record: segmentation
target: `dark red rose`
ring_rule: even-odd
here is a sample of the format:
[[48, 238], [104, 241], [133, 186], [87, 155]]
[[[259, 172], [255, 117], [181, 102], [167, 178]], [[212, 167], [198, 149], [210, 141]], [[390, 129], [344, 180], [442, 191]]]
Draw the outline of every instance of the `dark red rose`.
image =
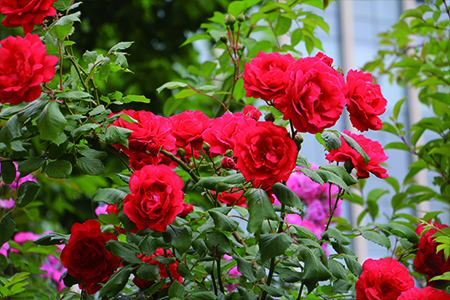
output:
[[113, 273], [119, 266], [121, 262], [120, 258], [115, 256], [105, 248], [105, 243], [110, 240], [117, 240], [117, 237], [111, 233], [101, 231], [99, 222], [95, 220], [88, 220], [82, 224], [76, 223], [72, 226], [69, 242], [64, 248], [61, 253], [61, 261], [71, 276], [84, 282], [79, 284], [81, 289], [84, 286], [90, 295], [100, 290], [101, 286], [99, 283], [105, 283]]
[[[173, 257], [172, 251], [168, 250], [160, 249], [156, 249], [155, 254], [150, 257], [141, 255], [138, 256], [143, 262], [159, 266], [159, 274], [161, 278], [169, 278], [168, 274], [164, 265], [159, 262], [154, 258], [157, 256], [169, 257]], [[173, 263], [169, 265], [169, 270], [173, 279], [178, 281], [182, 283], [182, 278], [179, 274], [177, 270], [178, 262]], [[150, 281], [144, 280], [136, 276], [133, 281], [141, 290], [146, 288], [149, 285], [154, 283], [154, 281]], [[172, 284], [166, 284], [164, 287], [170, 286]]]
[[333, 59], [329, 57], [323, 53], [322, 52], [318, 52], [315, 57], [318, 58], [326, 64], [331, 67], [333, 62]]
[[41, 94], [41, 83], [50, 81], [54, 77], [55, 71], [55, 66], [58, 61], [58, 57], [46, 54], [46, 48], [37, 35], [26, 34], [25, 38], [11, 36], [1, 41], [0, 42], [0, 99], [2, 103], [18, 104], [24, 102], [30, 102], [37, 99]]
[[121, 211], [118, 209], [117, 208], [117, 204], [115, 205], [108, 205], [106, 209], [106, 211], [108, 214], [113, 213], [119, 215], [117, 214]]
[[290, 54], [282, 55], [278, 53], [269, 53], [259, 52], [257, 56], [252, 59], [251, 63], [246, 63], [243, 77], [244, 81], [244, 87], [246, 90], [246, 97], [260, 98], [266, 101], [270, 101], [276, 98], [276, 97], [284, 95], [286, 84], [283, 80], [283, 77], [288, 67], [296, 61]]
[[350, 114], [350, 119], [354, 127], [363, 132], [369, 129], [378, 130], [382, 128], [383, 124], [378, 116], [384, 113], [386, 109], [387, 101], [383, 96], [379, 84], [373, 84], [372, 74], [368, 73], [365, 73], [361, 71], [350, 70], [347, 75], [348, 94], [347, 99], [347, 109]]
[[183, 203], [183, 211], [179, 214], [178, 215], [179, 217], [184, 218], [188, 215], [193, 211], [193, 206], [192, 204], [188, 204], [184, 202]]
[[239, 134], [234, 151], [234, 156], [237, 160], [236, 168], [240, 170], [247, 181], [253, 180], [252, 183], [254, 187], [261, 187], [264, 189], [278, 182], [285, 181], [288, 179], [294, 168], [298, 152], [295, 142], [289, 138], [287, 130], [283, 127], [275, 125], [269, 121], [264, 122], [257, 122], [256, 126], [248, 128]]
[[347, 88], [343, 76], [324, 62], [319, 57], [309, 57], [300, 59], [290, 66], [283, 78], [286, 86], [285, 96], [274, 99], [274, 106], [284, 114], [283, 120], [291, 120], [295, 128], [300, 132], [318, 133], [334, 125], [339, 118], [346, 104], [345, 94], [347, 93]]
[[172, 125], [172, 134], [176, 139], [176, 146], [184, 148], [188, 147], [192, 144], [193, 148], [197, 150], [201, 148], [203, 144], [203, 139], [202, 135], [204, 131], [208, 128], [211, 121], [202, 111], [193, 111], [187, 110], [180, 114], [172, 116], [168, 118]]
[[[443, 251], [442, 250], [436, 253], [438, 244], [432, 237], [437, 231], [433, 229], [431, 229], [424, 234], [420, 239], [420, 243], [418, 244], [416, 256], [414, 260], [414, 266], [416, 271], [422, 274], [427, 275], [427, 280], [431, 279], [431, 278], [436, 276], [441, 275], [446, 272], [450, 272], [450, 261], [446, 259]], [[416, 229], [416, 233], [420, 236], [424, 229], [425, 225], [419, 225]], [[435, 223], [432, 224], [439, 229], [448, 228], [449, 226], [442, 224]], [[431, 286], [435, 286], [446, 281], [430, 281], [427, 283]]]
[[235, 146], [238, 133], [256, 125], [256, 121], [242, 113], [238, 112], [233, 114], [225, 113], [222, 117], [214, 119], [207, 130], [203, 134], [204, 141], [210, 145], [210, 152], [212, 157], [225, 154], [227, 150], [233, 150]]
[[[129, 161], [130, 167], [134, 170], [139, 170], [143, 168], [144, 166], [149, 165], [166, 165], [170, 167], [171, 169], [176, 168], [178, 164], [168, 157], [162, 154], [158, 154], [157, 156], [153, 156], [143, 152], [135, 152], [129, 154]], [[174, 152], [173, 150], [172, 153]]]
[[243, 191], [239, 191], [235, 188], [234, 188], [229, 192], [222, 192], [218, 194], [218, 196], [217, 200], [223, 203], [225, 203], [231, 206], [235, 205], [243, 207], [247, 207], [247, 202], [246, 204], [247, 199], [245, 197], [241, 197], [243, 193]]
[[43, 22], [45, 17], [50, 16], [56, 16], [56, 10], [52, 6], [54, 1], [55, 2], [59, 0], [0, 0], [0, 13], [6, 15], [6, 18], [0, 23], [6, 27], [17, 27], [22, 26], [24, 34], [31, 33], [35, 25], [41, 25]]
[[370, 158], [368, 165], [364, 162], [364, 158], [355, 150], [348, 145], [342, 137], [341, 138], [342, 145], [339, 149], [331, 150], [329, 154], [326, 154], [326, 158], [330, 163], [335, 161], [340, 162], [346, 162], [350, 160], [357, 171], [358, 178], [369, 178], [369, 172], [380, 178], [387, 178], [388, 176], [386, 169], [382, 168], [379, 164], [387, 160], [388, 158], [385, 154], [383, 148], [377, 141], [373, 141], [361, 135], [354, 134], [344, 130], [343, 132], [353, 138], [362, 148], [369, 157]]
[[450, 300], [450, 295], [445, 292], [446, 291], [436, 289], [432, 287], [428, 286], [422, 289], [421, 289], [414, 287], [411, 289], [402, 293], [397, 299], [398, 300]]
[[136, 224], [137, 228], [143, 230], [148, 229], [165, 232], [167, 226], [172, 223], [177, 215], [183, 211], [183, 206], [184, 194], [182, 190], [184, 183], [182, 179], [173, 171], [168, 167], [164, 165], [155, 166], [149, 165], [135, 172], [131, 176], [129, 184], [131, 193], [126, 196], [124, 200], [124, 213]]
[[363, 271], [355, 286], [356, 290], [356, 300], [394, 300], [398, 298], [402, 292], [406, 291], [414, 287], [414, 279], [409, 273], [405, 266], [401, 265], [396, 259], [388, 258], [376, 260], [368, 259], [363, 263]]
[[160, 148], [169, 151], [175, 150], [175, 139], [172, 134], [172, 127], [170, 121], [163, 117], [155, 115], [151, 112], [145, 111], [123, 110], [117, 114], [125, 114], [136, 120], [138, 123], [130, 123], [124, 119], [120, 118], [113, 122], [114, 126], [126, 128], [133, 131], [128, 139], [129, 143], [129, 147], [127, 148], [120, 144], [113, 144], [114, 147], [121, 150], [128, 155], [139, 153], [145, 153], [156, 157], [159, 153]]
[[262, 114], [259, 110], [254, 107], [250, 105], [246, 105], [243, 111], [243, 114], [248, 116], [257, 121], [258, 121]]

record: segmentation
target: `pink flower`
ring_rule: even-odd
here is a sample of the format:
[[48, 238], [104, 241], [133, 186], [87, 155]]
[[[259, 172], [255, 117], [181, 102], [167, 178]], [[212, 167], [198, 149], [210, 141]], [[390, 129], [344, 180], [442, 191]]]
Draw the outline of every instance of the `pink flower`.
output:
[[36, 234], [35, 234], [32, 232], [19, 232], [17, 233], [16, 233], [13, 239], [16, 243], [21, 244], [22, 244], [28, 240], [34, 241], [35, 240], [41, 236]]
[[108, 206], [108, 204], [103, 204], [105, 205], [100, 205], [95, 209], [95, 213], [98, 217], [101, 214], [108, 214], [107, 210]]
[[4, 209], [12, 209], [15, 205], [15, 200], [11, 198], [10, 199], [6, 199], [4, 200], [0, 199], [0, 207]]
[[8, 257], [8, 251], [10, 248], [9, 244], [8, 243], [4, 243], [0, 248], [0, 254], [5, 255], [3, 256]]

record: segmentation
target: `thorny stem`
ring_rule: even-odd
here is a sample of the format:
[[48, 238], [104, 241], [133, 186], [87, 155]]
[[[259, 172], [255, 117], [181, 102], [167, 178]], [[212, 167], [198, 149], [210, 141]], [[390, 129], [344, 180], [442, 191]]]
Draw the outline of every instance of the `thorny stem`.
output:
[[160, 148], [160, 152], [164, 155], [168, 157], [174, 161], [184, 170], [188, 173], [195, 182], [198, 182], [199, 180], [198, 176], [195, 174], [194, 170], [187, 165], [181, 160], [173, 154], [165, 150], [161, 149]]
[[192, 90], [196, 91], [199, 94], [209, 97], [213, 99], [222, 105], [222, 107], [226, 110], [224, 111], [228, 111], [228, 110], [224, 103], [222, 102], [218, 99], [213, 96], [203, 93], [200, 91], [188, 85], [187, 87]]
[[112, 151], [119, 159], [128, 169], [129, 171], [133, 172], [133, 170], [123, 159], [116, 151]]

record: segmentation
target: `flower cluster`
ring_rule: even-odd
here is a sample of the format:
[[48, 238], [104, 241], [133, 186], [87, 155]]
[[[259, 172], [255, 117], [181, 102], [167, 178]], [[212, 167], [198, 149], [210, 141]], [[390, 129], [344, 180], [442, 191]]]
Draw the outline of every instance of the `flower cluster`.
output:
[[365, 131], [369, 129], [378, 130], [382, 128], [382, 123], [378, 116], [385, 112], [387, 100], [382, 96], [379, 85], [373, 83], [371, 74], [352, 70], [348, 72], [346, 84], [342, 75], [332, 68], [333, 60], [322, 53], [318, 54], [314, 57], [295, 59], [289, 54], [269, 53], [259, 52], [256, 58], [245, 65], [244, 80], [244, 86], [248, 97], [260, 98], [268, 102], [283, 113], [283, 119], [292, 121], [293, 126], [300, 132], [318, 133], [334, 125], [340, 117], [345, 106], [347, 106], [350, 113], [350, 119], [353, 125], [360, 131]]
[[356, 292], [357, 300], [386, 300], [390, 299], [405, 300], [450, 300], [450, 295], [443, 291], [441, 291], [429, 286], [422, 289], [414, 287], [414, 279], [409, 273], [405, 266], [401, 265], [396, 259], [388, 258], [376, 260], [369, 259], [364, 262], [363, 267], [363, 271], [355, 286]]

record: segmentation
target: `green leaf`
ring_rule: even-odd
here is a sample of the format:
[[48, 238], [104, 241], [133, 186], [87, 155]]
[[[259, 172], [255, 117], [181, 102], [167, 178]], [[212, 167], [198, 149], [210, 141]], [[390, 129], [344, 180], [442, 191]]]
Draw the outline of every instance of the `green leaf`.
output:
[[430, 280], [430, 281], [441, 280], [450, 280], [450, 272], [445, 272], [444, 274], [437, 276], [432, 277]]
[[295, 207], [301, 211], [303, 211], [303, 204], [297, 195], [289, 188], [281, 183], [277, 183], [273, 185], [272, 184], [272, 189], [277, 198], [281, 203], [291, 207]]
[[293, 241], [293, 239], [289, 237], [286, 233], [280, 233], [276, 234], [265, 234], [261, 235], [259, 243], [259, 250], [261, 254], [261, 260], [262, 264], [269, 259], [283, 254]]
[[196, 94], [197, 94], [197, 91], [187, 88], [182, 90], [176, 94], [174, 96], [175, 99], [182, 99], [187, 98]]
[[346, 168], [334, 165], [323, 165], [325, 166], [321, 166], [320, 169], [325, 170], [331, 172], [335, 174], [343, 180], [348, 186], [353, 185], [357, 183], [357, 180], [352, 177], [345, 169]]
[[98, 217], [101, 222], [105, 224], [110, 224], [119, 225], [121, 221], [120, 220], [117, 214], [113, 213], [109, 213], [111, 214], [99, 214], [99, 216]]
[[119, 42], [119, 43], [112, 47], [108, 52], [109, 53], [114, 52], [118, 50], [123, 50], [128, 48], [135, 42]]
[[125, 286], [126, 285], [131, 274], [133, 269], [131, 265], [128, 265], [123, 267], [114, 273], [105, 285], [101, 288], [99, 298], [101, 298], [105, 297], [108, 299], [112, 298], [114, 296], [120, 292]]
[[115, 126], [112, 125], [107, 128], [105, 136], [105, 141], [111, 145], [119, 143], [127, 147], [128, 147], [128, 138], [131, 134], [133, 131], [129, 129], [124, 128]]
[[228, 13], [232, 15], [237, 18], [237, 17], [247, 9], [247, 3], [244, 1], [232, 1], [228, 6]]
[[160, 279], [159, 272], [159, 266], [157, 265], [152, 264], [148, 263], [143, 263], [137, 270], [136, 274], [138, 278], [149, 281], [155, 281]]
[[22, 125], [17, 115], [14, 115], [4, 124], [0, 131], [0, 141], [6, 144], [8, 144], [13, 140], [19, 138], [21, 135], [21, 127]]
[[391, 246], [391, 244], [389, 238], [386, 237], [377, 232], [368, 230], [363, 230], [365, 231], [361, 231], [361, 233], [364, 238], [377, 244], [387, 248], [388, 250]]
[[74, 139], [74, 140], [78, 140], [82, 135], [88, 133], [93, 130], [99, 127], [101, 125], [93, 123], [89, 123], [87, 124], [82, 125], [71, 132], [71, 134]]
[[81, 12], [75, 12], [75, 13], [67, 15], [62, 17], [52, 25], [57, 26], [63, 26], [72, 24], [74, 22], [80, 22], [79, 16], [81, 15]]
[[[3, 272], [6, 268], [9, 265], [8, 260], [3, 254], [0, 254], [0, 272]], [[1, 290], [0, 292], [1, 294]]]
[[339, 133], [347, 143], [350, 147], [357, 151], [364, 159], [364, 163], [367, 165], [370, 159], [358, 143], [352, 138], [344, 133], [340, 132]]
[[54, 3], [53, 2], [53, 7], [58, 10], [63, 11], [67, 10], [70, 6], [72, 2], [72, 0], [60, 0]]
[[0, 222], [0, 247], [9, 240], [12, 236], [14, 232], [16, 225], [14, 221], [12, 216], [12, 212], [9, 212], [3, 216]]
[[62, 40], [66, 36], [73, 30], [73, 22], [71, 22], [65, 25], [55, 25], [50, 31], [51, 34], [55, 36], [58, 40]]
[[169, 299], [177, 298], [182, 299], [184, 299], [185, 294], [185, 290], [183, 284], [175, 280], [176, 281], [173, 281], [169, 289], [168, 293]]
[[84, 61], [88, 63], [95, 63], [97, 59], [98, 53], [95, 51], [89, 51], [87, 50], [82, 56]]
[[57, 102], [51, 100], [46, 106], [36, 120], [37, 125], [40, 133], [40, 138], [45, 140], [56, 141], [57, 137], [62, 133], [67, 123], [67, 121], [64, 116], [61, 112]]
[[229, 232], [236, 230], [238, 228], [239, 224], [237, 221], [233, 220], [229, 217], [217, 211], [213, 210], [208, 210], [209, 213], [213, 219], [217, 229]]
[[322, 185], [324, 182], [322, 178], [313, 170], [311, 170], [304, 168], [300, 168], [300, 170], [304, 175], [308, 177], [315, 182], [316, 182]]
[[[180, 48], [186, 45], [198, 40], [211, 39], [211, 36], [208, 34], [196, 34], [198, 35], [194, 35], [188, 38], [184, 43], [180, 45]], [[161, 89], [160, 87], [158, 90], [158, 92], [160, 92], [159, 89]]]
[[341, 231], [337, 230], [336, 228], [330, 227], [327, 230], [320, 235], [326, 240], [331, 241], [331, 238], [333, 238], [341, 245], [350, 245], [351, 243], [349, 240], [342, 235]]
[[72, 166], [70, 162], [65, 160], [58, 160], [53, 162], [49, 162], [45, 167], [45, 173], [51, 178], [67, 178], [72, 172]]
[[24, 207], [28, 204], [34, 200], [40, 188], [40, 187], [36, 182], [32, 181], [27, 181], [22, 183], [19, 187], [18, 192], [17, 206], [20, 207]]
[[302, 259], [305, 263], [304, 268], [303, 282], [307, 287], [310, 293], [316, 286], [318, 282], [330, 279], [332, 276], [331, 272], [325, 267], [322, 263], [314, 254], [311, 250], [303, 245], [299, 245], [299, 248]]
[[166, 229], [166, 232], [163, 233], [163, 237], [165, 242], [170, 243], [177, 249], [180, 254], [184, 253], [190, 248], [191, 240], [191, 231], [190, 231], [185, 227], [178, 227], [173, 225], [169, 225]]
[[92, 96], [88, 93], [80, 91], [72, 91], [68, 92], [65, 92], [57, 94], [57, 97], [62, 98], [79, 99], [92, 98]]
[[195, 281], [195, 278], [191, 273], [189, 269], [184, 263], [180, 263], [177, 267], [177, 272], [178, 270], [179, 275], [186, 279], [193, 281]]
[[140, 242], [138, 247], [142, 254], [149, 257], [153, 255], [158, 247], [156, 240], [149, 235], [148, 235]]
[[275, 213], [273, 206], [265, 191], [261, 189], [253, 189], [243, 194], [243, 196], [247, 199], [249, 214], [250, 214], [249, 221], [246, 229], [250, 232], [255, 233], [257, 239], [261, 231], [263, 220], [267, 219], [271, 219], [276, 220], [277, 216]]
[[14, 182], [16, 177], [16, 167], [12, 161], [5, 161], [0, 164], [1, 166], [1, 172], [0, 174], [3, 182], [7, 184], [10, 184]]
[[340, 177], [335, 174], [324, 169], [318, 169], [313, 171], [318, 174], [322, 179], [323, 181], [327, 183], [331, 183], [335, 184], [340, 187], [344, 189], [346, 192], [350, 194], [350, 188]]
[[356, 257], [345, 254], [342, 254], [341, 257], [343, 257], [348, 268], [353, 274], [359, 278], [361, 274], [363, 271], [361, 264], [358, 262]]
[[216, 252], [216, 255], [221, 255], [226, 254], [231, 255], [231, 250], [230, 241], [226, 235], [220, 232], [210, 232], [205, 235], [207, 236], [206, 237], [205, 242], [208, 249], [212, 252]]
[[204, 177], [199, 180], [194, 187], [199, 186], [213, 191], [222, 192], [229, 189], [233, 187], [237, 187], [241, 185], [246, 182], [245, 177], [241, 174], [236, 174], [232, 175], [223, 177], [219, 176], [211, 177]]
[[255, 276], [254, 277], [253, 267], [253, 263], [244, 259], [238, 255], [234, 255], [233, 257], [237, 262], [237, 268], [239, 272], [247, 278], [250, 282], [254, 282], [257, 280]]
[[288, 32], [291, 26], [292, 22], [292, 20], [288, 18], [282, 16], [277, 19], [277, 23], [274, 30], [277, 36], [282, 35]]
[[142, 95], [127, 95], [126, 97], [122, 98], [121, 102], [124, 103], [138, 102], [143, 103], [150, 103], [150, 99], [149, 99]]
[[43, 166], [45, 162], [45, 159], [40, 157], [32, 157], [20, 163], [18, 167], [18, 171], [20, 172], [21, 176], [22, 177], [23, 177], [37, 170]]
[[92, 201], [99, 202], [104, 202], [108, 204], [113, 205], [121, 203], [127, 195], [125, 192], [117, 189], [109, 188], [99, 188], [94, 194], [92, 197]]
[[393, 116], [396, 121], [398, 118], [399, 113], [401, 109], [401, 107], [407, 98], [405, 97], [403, 98], [396, 103], [393, 110]]
[[328, 264], [330, 272], [332, 273], [334, 277], [341, 279], [347, 279], [348, 272], [347, 272], [345, 268], [341, 263], [331, 259], [329, 261], [328, 259]]
[[261, 284], [258, 284], [258, 288], [259, 287], [268, 294], [275, 297], [280, 297], [284, 295], [284, 293], [280, 292], [277, 288]]
[[388, 144], [384, 147], [385, 151], [387, 149], [396, 149], [403, 150], [409, 152], [411, 151], [410, 147], [406, 144], [402, 142], [392, 142]]
[[77, 160], [77, 166], [80, 170], [83, 173], [89, 175], [99, 175], [105, 172], [105, 168], [101, 160], [88, 157], [83, 157], [78, 159]]
[[87, 157], [94, 159], [103, 159], [107, 157], [107, 153], [104, 151], [99, 151], [94, 149], [86, 148], [88, 149], [83, 149], [79, 150], [79, 153], [84, 156]]
[[379, 227], [379, 228], [387, 230], [391, 232], [395, 235], [404, 238], [408, 239], [408, 241], [414, 244], [418, 244], [420, 241], [419, 237], [413, 230], [406, 226], [401, 224], [390, 222], [392, 223], [385, 224], [381, 224], [375, 223], [373, 224]]
[[110, 251], [114, 256], [119, 257], [128, 262], [132, 264], [142, 264], [142, 260], [137, 257], [137, 256], [140, 252], [137, 246], [132, 244], [127, 243], [113, 240], [109, 240], [105, 244]]
[[211, 291], [203, 291], [201, 292], [194, 292], [187, 297], [185, 298], [188, 300], [211, 300], [218, 299], [218, 297]]
[[41, 235], [38, 239], [37, 238], [34, 242], [35, 244], [42, 245], [49, 245], [64, 244], [68, 243], [70, 236], [71, 235], [65, 235], [58, 233], [52, 232]]

